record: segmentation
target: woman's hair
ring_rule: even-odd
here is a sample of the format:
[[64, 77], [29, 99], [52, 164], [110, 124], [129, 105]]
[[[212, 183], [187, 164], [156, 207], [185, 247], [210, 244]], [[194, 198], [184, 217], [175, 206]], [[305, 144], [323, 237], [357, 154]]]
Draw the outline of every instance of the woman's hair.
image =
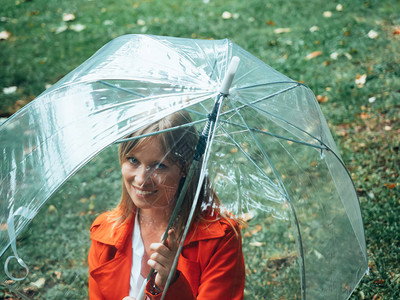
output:
[[[119, 151], [119, 157], [121, 165], [131, 152], [147, 144], [151, 139], [158, 138], [168, 160], [179, 165], [184, 176], [181, 178], [175, 199], [176, 200], [180, 192], [187, 174], [192, 163], [194, 154], [198, 139], [198, 134], [193, 126], [180, 126], [190, 123], [192, 120], [187, 112], [182, 111], [172, 114], [154, 123], [135, 132], [126, 138], [130, 138], [165, 130], [171, 128], [178, 128], [153, 135], [127, 141], [120, 144]], [[188, 218], [196, 192], [200, 173], [200, 163], [195, 171], [190, 182], [177, 217], [173, 225], [179, 236], [182, 234], [184, 226]], [[212, 214], [214, 210], [219, 211], [220, 202], [217, 196], [211, 187], [207, 178], [206, 178], [203, 183], [194, 215], [193, 221], [198, 221], [202, 219], [205, 213]], [[121, 200], [115, 211], [116, 227], [133, 217], [136, 209], [123, 182]]]

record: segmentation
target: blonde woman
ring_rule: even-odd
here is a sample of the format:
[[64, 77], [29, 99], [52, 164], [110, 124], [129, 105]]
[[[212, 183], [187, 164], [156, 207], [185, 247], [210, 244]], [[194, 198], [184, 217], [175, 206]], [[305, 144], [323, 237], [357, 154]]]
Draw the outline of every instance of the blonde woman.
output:
[[[193, 201], [199, 177], [198, 169], [191, 180], [180, 210], [165, 244], [160, 241], [169, 221], [178, 195], [185, 181], [188, 170], [192, 162], [198, 135], [193, 127], [185, 127], [179, 129], [122, 143], [119, 150], [122, 175], [122, 194], [120, 204], [112, 211], [104, 213], [95, 220], [91, 228], [91, 246], [88, 259], [89, 265], [89, 291], [90, 299], [135, 299], [142, 285], [146, 285], [145, 295], [150, 299], [160, 299], [173, 263]], [[245, 275], [240, 232], [237, 221], [227, 217], [219, 210], [220, 201], [206, 180], [200, 194], [194, 217], [180, 255], [177, 269], [174, 274], [165, 299], [185, 299], [222, 300], [243, 299]], [[134, 136], [150, 133], [185, 124], [191, 121], [187, 113], [180, 112], [171, 115], [135, 133]], [[146, 279], [151, 267], [155, 270], [154, 276], [147, 283]]]

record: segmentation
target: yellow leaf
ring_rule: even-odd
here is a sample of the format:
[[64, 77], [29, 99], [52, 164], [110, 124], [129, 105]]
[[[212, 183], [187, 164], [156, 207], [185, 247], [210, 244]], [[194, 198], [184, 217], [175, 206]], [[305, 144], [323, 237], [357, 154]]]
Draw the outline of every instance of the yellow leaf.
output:
[[327, 102], [328, 101], [328, 97], [326, 95], [322, 96], [323, 95], [317, 95], [316, 97], [318, 102], [323, 103]]
[[311, 53], [306, 56], [306, 59], [309, 60], [314, 58], [323, 54], [323, 52], [321, 51], [315, 51]]

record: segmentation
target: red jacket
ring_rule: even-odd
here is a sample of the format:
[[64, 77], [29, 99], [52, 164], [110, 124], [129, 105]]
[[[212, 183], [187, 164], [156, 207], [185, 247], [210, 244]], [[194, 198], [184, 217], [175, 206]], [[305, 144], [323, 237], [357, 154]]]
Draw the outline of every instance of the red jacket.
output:
[[[165, 299], [172, 300], [182, 299], [217, 300], [230, 300], [243, 299], [245, 272], [240, 232], [236, 225], [237, 235], [227, 220], [221, 219], [213, 222], [202, 222], [197, 227], [192, 225], [185, 241], [179, 260], [177, 269], [180, 271], [178, 279], [169, 287]], [[89, 253], [88, 261], [89, 265], [89, 296], [91, 300], [105, 299], [110, 300], [120, 300], [129, 295], [129, 288], [132, 259], [132, 234], [134, 219], [113, 230], [112, 224], [108, 219], [109, 213], [104, 213], [95, 220], [91, 228], [91, 237], [92, 243]], [[160, 299], [161, 295], [153, 296], [149, 293], [150, 287], [146, 286], [146, 294], [152, 299]]]

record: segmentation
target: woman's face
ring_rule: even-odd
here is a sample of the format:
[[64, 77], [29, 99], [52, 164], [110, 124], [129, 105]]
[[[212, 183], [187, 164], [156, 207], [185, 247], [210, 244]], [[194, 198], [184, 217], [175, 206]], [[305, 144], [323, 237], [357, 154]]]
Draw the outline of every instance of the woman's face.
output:
[[171, 207], [174, 203], [174, 199], [182, 174], [181, 169], [178, 163], [174, 163], [166, 159], [166, 155], [163, 151], [159, 140], [156, 136], [136, 149], [131, 151], [124, 159], [121, 166], [124, 185], [135, 206], [142, 209], [151, 208]]

